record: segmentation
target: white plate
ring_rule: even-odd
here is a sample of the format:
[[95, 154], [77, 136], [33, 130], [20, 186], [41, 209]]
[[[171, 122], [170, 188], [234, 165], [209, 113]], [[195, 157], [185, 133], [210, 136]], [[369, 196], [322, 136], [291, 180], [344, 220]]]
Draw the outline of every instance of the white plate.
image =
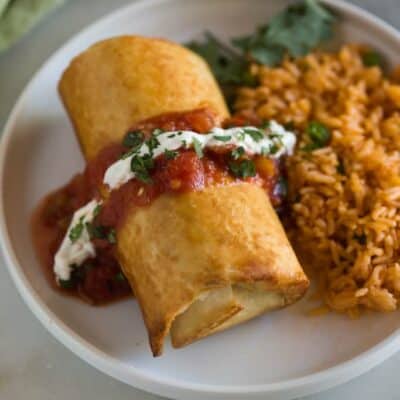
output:
[[[288, 309], [265, 316], [201, 341], [181, 350], [173, 350], [167, 345], [164, 357], [153, 359], [149, 350], [146, 334], [137, 304], [133, 300], [101, 308], [93, 308], [73, 299], [63, 297], [49, 288], [34, 256], [30, 238], [28, 221], [32, 208], [45, 193], [58, 186], [84, 166], [69, 122], [57, 95], [56, 86], [61, 73], [73, 56], [100, 39], [119, 34], [134, 33], [164, 37], [183, 42], [200, 34], [206, 28], [223, 37], [251, 32], [257, 24], [263, 23], [285, 5], [285, 1], [247, 0], [171, 0], [167, 1], [147, 1], [130, 5], [101, 20], [72, 39], [44, 64], [22, 94], [7, 123], [1, 145], [1, 210], [0, 221], [2, 245], [10, 272], [18, 289], [28, 305], [49, 331], [77, 355], [104, 372], [131, 385], [162, 395], [182, 399], [217, 399], [262, 398], [286, 399], [318, 391], [353, 378], [387, 358], [400, 347], [400, 321], [397, 313], [369, 315], [355, 322], [338, 315], [314, 318], [304, 316], [310, 305], [304, 300]], [[337, 41], [363, 41], [380, 49], [392, 64], [400, 50], [400, 35], [387, 25], [353, 6], [334, 0], [326, 2], [341, 15]]]

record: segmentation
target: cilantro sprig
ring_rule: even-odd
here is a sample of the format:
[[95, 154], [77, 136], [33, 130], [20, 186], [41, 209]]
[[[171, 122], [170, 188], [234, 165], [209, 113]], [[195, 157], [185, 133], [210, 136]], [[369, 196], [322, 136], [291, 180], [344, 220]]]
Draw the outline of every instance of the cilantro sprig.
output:
[[201, 56], [208, 62], [227, 99], [232, 95], [232, 88], [239, 85], [252, 86], [256, 84], [255, 77], [250, 74], [249, 66], [253, 61], [270, 66], [275, 66], [280, 64], [286, 54], [295, 57], [304, 56], [322, 42], [331, 38], [333, 31], [333, 25], [335, 18], [330, 11], [316, 0], [304, 0], [287, 8], [270, 19], [269, 23], [259, 27], [250, 35], [234, 38], [230, 41], [230, 45], [226, 44], [218, 39], [211, 32], [206, 32], [202, 41], [192, 41], [186, 45]]
[[266, 65], [273, 66], [280, 64], [285, 54], [295, 57], [304, 56], [319, 44], [332, 36], [332, 25], [334, 21], [334, 17], [331, 12], [321, 5], [315, 0], [307, 0], [290, 6], [283, 11], [274, 16], [267, 25], [262, 26], [257, 29], [256, 33], [248, 36], [233, 39], [234, 46], [248, 53], [254, 60]]

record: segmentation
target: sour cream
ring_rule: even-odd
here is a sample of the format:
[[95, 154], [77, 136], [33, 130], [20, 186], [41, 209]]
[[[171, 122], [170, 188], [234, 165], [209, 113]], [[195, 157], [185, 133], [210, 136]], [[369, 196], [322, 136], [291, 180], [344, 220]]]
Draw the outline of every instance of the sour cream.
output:
[[[74, 213], [73, 217], [66, 234], [54, 258], [54, 271], [58, 280], [69, 280], [71, 277], [71, 273], [74, 267], [79, 267], [88, 257], [94, 257], [96, 253], [88, 232], [86, 228], [86, 223], [91, 223], [95, 216], [95, 209], [102, 203], [96, 200], [92, 200]], [[78, 226], [82, 226], [82, 230], [76, 240], [71, 240], [71, 231]]]
[[285, 130], [285, 128], [274, 121], [271, 121], [267, 129], [260, 129], [252, 126], [242, 127], [237, 127], [226, 129], [216, 127], [212, 129], [210, 133], [206, 134], [201, 134], [191, 131], [174, 131], [164, 132], [156, 136], [158, 144], [155, 148], [149, 149], [147, 143], [143, 143], [137, 151], [130, 156], [119, 160], [110, 166], [106, 171], [104, 178], [104, 183], [108, 185], [111, 190], [118, 188], [135, 177], [135, 173], [131, 169], [131, 162], [133, 157], [137, 156], [142, 157], [150, 154], [152, 158], [156, 158], [166, 151], [174, 151], [183, 148], [189, 148], [197, 144], [202, 150], [206, 148], [225, 147], [229, 146], [237, 148], [242, 147], [245, 153], [249, 155], [262, 154], [267, 155], [272, 158], [278, 158], [285, 154], [292, 155], [296, 141], [296, 137], [293, 132]]

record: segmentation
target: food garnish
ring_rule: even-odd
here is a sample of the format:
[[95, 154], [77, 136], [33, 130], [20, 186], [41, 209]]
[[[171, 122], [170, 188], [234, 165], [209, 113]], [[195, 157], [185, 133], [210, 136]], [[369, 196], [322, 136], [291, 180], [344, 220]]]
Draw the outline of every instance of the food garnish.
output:
[[335, 18], [332, 12], [315, 0], [304, 0], [304, 1], [290, 6], [270, 19], [269, 23], [259, 27], [252, 34], [231, 39], [230, 45], [226, 44], [209, 32], [205, 32], [203, 41], [193, 41], [187, 44], [189, 48], [199, 54], [206, 60], [228, 99], [232, 96], [232, 86], [254, 86], [257, 82], [255, 78], [250, 72], [250, 63], [255, 62], [273, 67], [281, 63], [286, 55], [293, 57], [303, 56], [315, 48], [321, 43], [331, 38], [333, 31], [333, 25]]

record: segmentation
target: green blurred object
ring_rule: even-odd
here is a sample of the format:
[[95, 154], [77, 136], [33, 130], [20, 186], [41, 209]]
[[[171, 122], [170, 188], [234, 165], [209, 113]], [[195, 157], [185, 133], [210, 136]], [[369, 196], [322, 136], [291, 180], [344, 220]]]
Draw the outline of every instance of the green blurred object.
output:
[[0, 0], [0, 53], [8, 48], [32, 28], [38, 21], [52, 10], [62, 4], [66, 0]]

